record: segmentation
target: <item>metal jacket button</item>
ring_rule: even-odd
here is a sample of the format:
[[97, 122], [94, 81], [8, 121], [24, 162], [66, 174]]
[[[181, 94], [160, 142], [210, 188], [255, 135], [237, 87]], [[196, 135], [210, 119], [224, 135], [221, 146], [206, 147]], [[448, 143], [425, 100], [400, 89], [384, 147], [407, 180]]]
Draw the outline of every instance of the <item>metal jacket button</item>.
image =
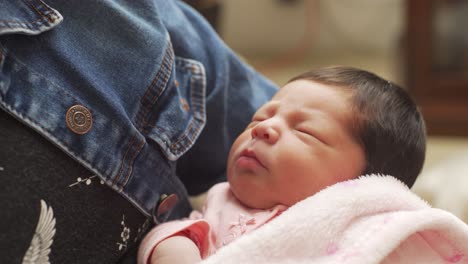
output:
[[93, 121], [91, 113], [87, 108], [81, 105], [72, 105], [68, 110], [66, 114], [66, 123], [69, 129], [73, 132], [77, 134], [81, 135], [85, 134], [90, 131]]
[[159, 223], [163, 222], [164, 218], [164, 216], [174, 208], [178, 202], [178, 197], [176, 194], [172, 194], [168, 195], [167, 194], [163, 194], [160, 198], [159, 202], [155, 209], [154, 208], [153, 216], [155, 223]]

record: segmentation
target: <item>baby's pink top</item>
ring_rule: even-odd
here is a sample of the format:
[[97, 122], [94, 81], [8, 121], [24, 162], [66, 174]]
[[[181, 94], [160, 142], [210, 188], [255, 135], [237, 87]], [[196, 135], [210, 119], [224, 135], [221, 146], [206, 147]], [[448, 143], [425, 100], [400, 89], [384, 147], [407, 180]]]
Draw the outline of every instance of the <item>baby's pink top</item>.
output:
[[231, 242], [241, 235], [248, 233], [256, 229], [272, 219], [284, 211], [287, 207], [283, 205], [278, 205], [270, 209], [265, 210], [253, 209], [246, 207], [238, 201], [230, 190], [228, 182], [224, 182], [214, 186], [208, 191], [206, 203], [203, 208], [203, 212], [193, 211], [187, 219], [168, 222], [159, 225], [149, 232], [141, 243], [138, 255], [138, 263], [146, 264], [154, 248], [163, 240], [174, 235], [184, 235], [191, 239], [197, 246], [203, 259], [216, 252], [217, 249]]

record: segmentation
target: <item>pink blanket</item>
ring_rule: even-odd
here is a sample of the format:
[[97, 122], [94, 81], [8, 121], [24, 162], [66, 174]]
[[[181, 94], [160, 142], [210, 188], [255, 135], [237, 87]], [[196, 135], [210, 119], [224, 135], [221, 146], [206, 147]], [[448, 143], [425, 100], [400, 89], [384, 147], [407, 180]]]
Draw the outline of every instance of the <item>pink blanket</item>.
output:
[[377, 263], [468, 263], [468, 226], [449, 212], [430, 207], [427, 203], [414, 194], [403, 184], [393, 177], [372, 175], [334, 185], [298, 203], [270, 222], [257, 230], [240, 238], [232, 243], [220, 249], [217, 253], [203, 261], [202, 264], [221, 263], [225, 264], [252, 263], [354, 263], [358, 264]]

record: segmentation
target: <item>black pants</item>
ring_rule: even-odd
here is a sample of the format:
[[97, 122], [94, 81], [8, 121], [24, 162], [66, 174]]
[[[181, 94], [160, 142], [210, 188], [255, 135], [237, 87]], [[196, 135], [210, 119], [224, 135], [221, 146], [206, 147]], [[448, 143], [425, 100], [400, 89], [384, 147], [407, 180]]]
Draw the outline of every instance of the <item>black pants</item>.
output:
[[0, 109], [0, 254], [1, 263], [22, 263], [24, 256], [30, 247], [40, 250], [37, 243], [31, 243], [38, 225], [41, 213], [50, 217], [41, 219], [41, 224], [55, 228], [55, 232], [38, 232], [53, 240], [49, 257], [51, 263], [135, 263], [137, 247], [141, 238], [151, 226], [151, 220], [147, 218], [136, 209], [125, 199], [102, 183], [100, 179], [30, 128], [21, 123]]

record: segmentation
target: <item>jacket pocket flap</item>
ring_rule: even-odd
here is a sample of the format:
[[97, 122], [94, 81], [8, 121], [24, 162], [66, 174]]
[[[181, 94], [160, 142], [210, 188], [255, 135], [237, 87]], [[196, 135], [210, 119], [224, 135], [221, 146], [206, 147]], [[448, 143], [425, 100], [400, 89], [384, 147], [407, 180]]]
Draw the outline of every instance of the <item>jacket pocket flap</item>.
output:
[[40, 0], [14, 1], [8, 1], [10, 0], [0, 2], [0, 35], [17, 33], [15, 34], [37, 35], [54, 27], [62, 22], [63, 18], [61, 14], [56, 10], [52, 8]]

